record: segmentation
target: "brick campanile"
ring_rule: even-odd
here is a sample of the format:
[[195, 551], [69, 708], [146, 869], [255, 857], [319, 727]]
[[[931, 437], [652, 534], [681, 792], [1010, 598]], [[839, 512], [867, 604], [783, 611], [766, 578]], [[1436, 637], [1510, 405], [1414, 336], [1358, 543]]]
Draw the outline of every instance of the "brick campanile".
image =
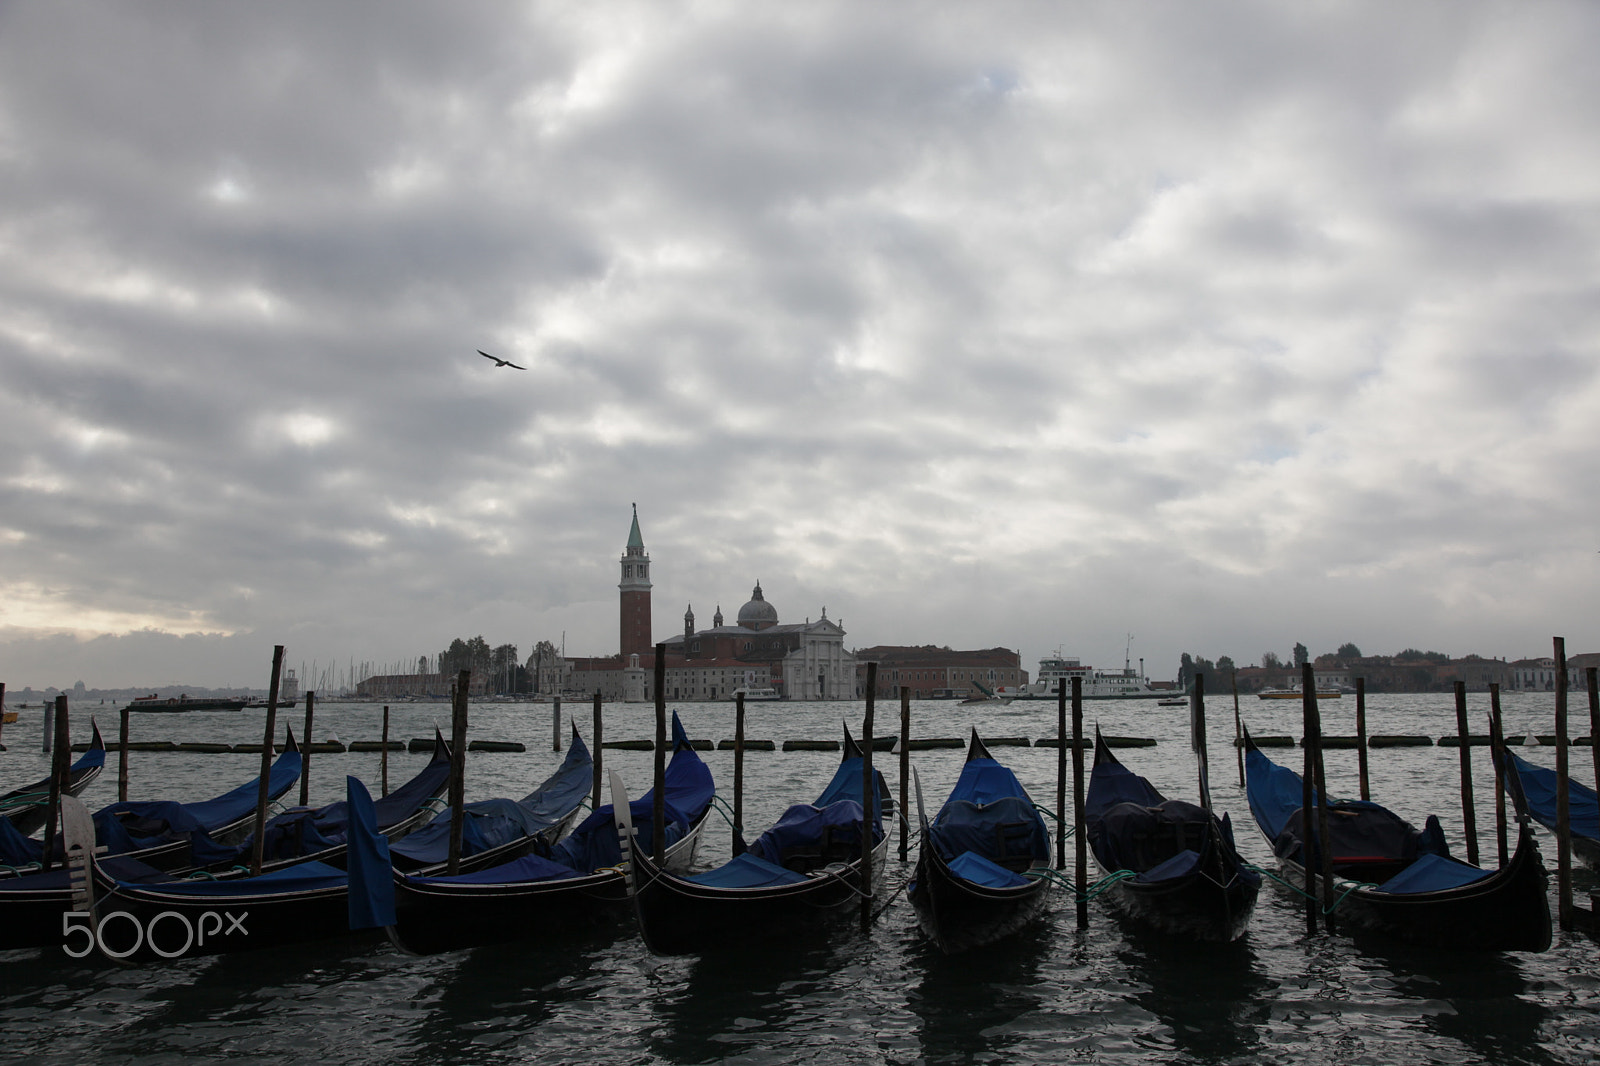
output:
[[625, 665], [632, 654], [639, 654], [642, 660], [654, 651], [651, 636], [651, 583], [649, 579], [649, 557], [644, 547], [637, 517], [636, 503], [633, 507], [633, 520], [626, 548], [621, 558], [620, 603], [620, 652]]

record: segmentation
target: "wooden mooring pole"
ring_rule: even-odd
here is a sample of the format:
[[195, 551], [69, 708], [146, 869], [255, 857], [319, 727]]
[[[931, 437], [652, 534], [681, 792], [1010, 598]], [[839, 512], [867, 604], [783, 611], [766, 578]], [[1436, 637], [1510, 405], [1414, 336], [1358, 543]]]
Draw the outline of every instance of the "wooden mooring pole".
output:
[[1058, 695], [1057, 774], [1055, 805], [1057, 816], [1056, 841], [1056, 869], [1061, 870], [1066, 869], [1066, 846], [1067, 824], [1066, 794], [1067, 738], [1067, 709], [1068, 691], [1063, 680], [1059, 685]]
[[863, 818], [861, 836], [861, 892], [860, 923], [863, 934], [870, 930], [873, 905], [873, 852], [875, 843], [871, 829], [875, 820], [873, 814], [877, 804], [877, 797], [873, 779], [873, 742], [877, 662], [869, 662], [867, 666], [866, 699], [862, 731], [862, 802]]
[[62, 796], [68, 792], [68, 779], [70, 772], [70, 734], [68, 726], [68, 699], [64, 693], [56, 697], [54, 705], [54, 748], [52, 755], [48, 803], [47, 827], [43, 839], [43, 870], [50, 870], [52, 863], [52, 856], [57, 827], [60, 823], [60, 805]]
[[592, 696], [593, 768], [593, 785], [592, 807], [597, 810], [603, 805], [602, 792], [602, 765], [603, 761], [602, 710], [603, 699], [601, 691], [597, 689]]
[[267, 808], [270, 801], [270, 772], [274, 756], [274, 738], [276, 708], [280, 687], [280, 680], [283, 662], [284, 646], [274, 646], [269, 686], [256, 808], [253, 826], [253, 842], [250, 869], [252, 875], [260, 875], [264, 851], [264, 832]]
[[1494, 681], [1490, 686], [1490, 725], [1492, 750], [1495, 754], [1492, 760], [1495, 772], [1495, 807], [1498, 866], [1504, 868], [1508, 861], [1509, 848], [1505, 782], [1505, 756], [1503, 721], [1500, 700], [1500, 684]]
[[126, 802], [128, 797], [129, 771], [128, 751], [130, 736], [130, 708], [125, 706], [120, 710], [118, 773], [118, 802]]
[[1314, 675], [1310, 663], [1305, 663], [1302, 670], [1303, 754], [1301, 826], [1302, 849], [1301, 856], [1305, 885], [1305, 919], [1307, 936], [1314, 936], [1317, 932], [1318, 896], [1315, 881], [1318, 854], [1322, 849], [1316, 846], [1315, 815], [1316, 749], [1317, 707]]
[[736, 856], [742, 852], [742, 810], [745, 728], [745, 692], [741, 689], [735, 694], [736, 710], [734, 756], [734, 814], [732, 830], [733, 836], [732, 852]]
[[1479, 865], [1479, 853], [1471, 761], [1470, 733], [1467, 715], [1467, 706], [1465, 682], [1457, 679], [1454, 683], [1455, 706], [1458, 730], [1463, 828], [1466, 844], [1467, 861], [1474, 866]]
[[451, 774], [449, 784], [449, 801], [451, 816], [447, 860], [447, 874], [453, 877], [459, 873], [464, 827], [464, 775], [468, 722], [468, 704], [471, 670], [460, 670], [452, 694], [452, 709]]
[[389, 782], [388, 778], [389, 762], [390, 710], [389, 705], [384, 705], [383, 709], [380, 764], [381, 772], [381, 795], [387, 797], [389, 789]]
[[1590, 742], [1596, 792], [1600, 795], [1600, 675], [1600, 668], [1589, 666], [1585, 672], [1590, 715]]
[[303, 729], [304, 748], [302, 752], [302, 766], [300, 780], [299, 805], [303, 807], [309, 807], [310, 774], [313, 734], [315, 692], [308, 690], [305, 694], [305, 709]]
[[4, 682], [0, 682], [0, 738], [3, 738], [4, 728], [4, 716], [5, 694], [6, 687]]
[[561, 708], [561, 697], [557, 695], [552, 699], [553, 711], [552, 723], [553, 737], [553, 751], [558, 753], [562, 751], [561, 721], [562, 717]]
[[1085, 824], [1085, 788], [1084, 757], [1085, 743], [1083, 718], [1082, 677], [1076, 674], [1071, 680], [1073, 735], [1074, 794], [1073, 817], [1076, 840], [1076, 859], [1075, 882], [1077, 901], [1076, 919], [1079, 930], [1087, 929], [1089, 924], [1087, 885], [1088, 878], [1087, 835]]
[[1235, 745], [1239, 787], [1244, 788], [1246, 784], [1242, 737], [1242, 723], [1239, 702], [1239, 693], [1237, 679], [1237, 669], [1230, 671], [1233, 703], [1233, 711], [1235, 730]]
[[1204, 681], [1203, 675], [1196, 674], [1190, 707], [1190, 723], [1191, 743], [1196, 759], [1199, 793], [1202, 808], [1210, 812], [1212, 805], [1209, 786], [1207, 740], [1206, 731]]
[[902, 862], [907, 861], [909, 846], [908, 794], [910, 771], [909, 761], [911, 720], [910, 689], [906, 686], [900, 686], [900, 706], [901, 714], [899, 744], [899, 799], [897, 811], [899, 824], [899, 857]]
[[655, 645], [654, 675], [656, 732], [654, 751], [654, 771], [652, 827], [653, 858], [658, 867], [664, 865], [666, 848], [665, 803], [665, 775], [667, 736], [667, 726], [665, 688], [666, 646], [663, 642]]
[[1567, 930], [1574, 928], [1573, 891], [1571, 855], [1568, 732], [1568, 680], [1564, 637], [1555, 637], [1553, 641], [1556, 672], [1555, 738], [1556, 742], [1557, 808], [1556, 812], [1558, 920], [1560, 928]]
[[1356, 726], [1359, 782], [1360, 798], [1364, 801], [1370, 801], [1369, 777], [1365, 690], [1365, 678], [1355, 678], [1356, 696]]

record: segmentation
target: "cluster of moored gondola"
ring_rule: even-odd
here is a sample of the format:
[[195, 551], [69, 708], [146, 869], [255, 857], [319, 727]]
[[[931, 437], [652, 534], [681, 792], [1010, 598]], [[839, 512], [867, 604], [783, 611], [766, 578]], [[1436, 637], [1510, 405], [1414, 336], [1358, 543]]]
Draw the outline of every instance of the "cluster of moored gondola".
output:
[[[375, 801], [353, 776], [341, 802], [263, 817], [259, 796], [282, 797], [301, 773], [301, 754], [292, 733], [267, 775], [202, 803], [119, 802], [92, 813], [76, 798], [105, 764], [100, 736], [54, 789], [59, 820], [46, 809], [49, 780], [6, 795], [0, 839], [0, 949], [57, 947], [73, 957], [156, 960], [275, 946], [381, 928], [402, 951], [427, 954], [523, 938], [577, 935], [631, 915], [650, 951], [669, 955], [737, 948], [757, 939], [817, 936], [855, 905], [866, 922], [893, 893], [883, 872], [892, 827], [908, 819], [865, 749], [846, 732], [841, 763], [819, 796], [794, 805], [748, 845], [736, 827], [731, 859], [709, 870], [695, 867], [696, 849], [716, 799], [713, 777], [673, 713], [670, 763], [658, 762], [656, 786], [630, 802], [618, 774], [611, 774], [611, 803], [583, 815], [599, 774], [576, 728], [561, 766], [527, 796], [440, 807], [454, 770], [450, 746], [437, 735], [433, 757], [411, 781]], [[1196, 801], [1166, 798], [1096, 739], [1093, 770], [1075, 805], [1086, 848], [1101, 872], [1094, 885], [1065, 876], [1064, 834], [1058, 831], [1053, 865], [1049, 824], [1014, 773], [993, 757], [974, 728], [959, 778], [930, 819], [915, 773], [917, 862], [904, 887], [922, 932], [945, 952], [969, 951], [1036, 934], [1052, 897], [1097, 895], [1128, 921], [1176, 937], [1228, 943], [1246, 932], [1264, 874], [1240, 858], [1229, 817], [1212, 806], [1201, 742]], [[1540, 952], [1552, 942], [1546, 876], [1529, 822], [1550, 806], [1548, 773], [1495, 747], [1519, 819], [1516, 852], [1496, 871], [1451, 858], [1435, 817], [1420, 830], [1377, 803], [1317, 797], [1296, 772], [1272, 762], [1244, 736], [1249, 811], [1279, 861], [1278, 881], [1333, 905], [1350, 928], [1417, 945]], [[1594, 794], [1574, 785], [1581, 835], [1598, 838]]]

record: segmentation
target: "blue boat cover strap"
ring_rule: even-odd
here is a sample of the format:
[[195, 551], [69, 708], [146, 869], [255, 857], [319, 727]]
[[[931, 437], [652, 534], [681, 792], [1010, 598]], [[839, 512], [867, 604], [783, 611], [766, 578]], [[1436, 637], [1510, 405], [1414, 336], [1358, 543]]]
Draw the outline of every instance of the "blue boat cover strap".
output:
[[982, 803], [953, 798], [946, 803], [929, 829], [929, 841], [947, 861], [969, 850], [1004, 865], [1026, 867], [1049, 860], [1050, 850], [1047, 829], [1030, 800], [1024, 795], [1013, 794]]
[[981, 855], [971, 851], [963, 851], [947, 864], [952, 873], [966, 881], [986, 887], [999, 888], [1019, 887], [1030, 883], [1029, 879], [999, 865]]
[[1157, 884], [1163, 881], [1184, 878], [1191, 874], [1199, 863], [1201, 856], [1199, 852], [1185, 848], [1158, 864], [1138, 873], [1134, 880], [1143, 884]]
[[463, 884], [508, 885], [569, 878], [580, 876], [575, 870], [565, 865], [537, 855], [529, 855], [482, 870], [454, 876], [408, 877], [408, 882], [424, 885], [429, 884]]
[[1467, 885], [1491, 876], [1490, 872], [1449, 857], [1431, 854], [1426, 854], [1396, 875], [1378, 886], [1378, 890], [1386, 893], [1403, 894], [1433, 892]]
[[1145, 806], [1135, 802], [1122, 802], [1100, 810], [1098, 818], [1087, 818], [1088, 841], [1100, 865], [1111, 870], [1128, 870], [1143, 873], [1165, 865], [1186, 851], [1204, 853], [1212, 831], [1213, 817], [1201, 806], [1182, 800], [1165, 800], [1154, 806]]
[[[839, 799], [823, 807], [810, 804], [792, 805], [777, 822], [753, 842], [747, 854], [757, 856], [779, 867], [813, 869], [836, 862], [851, 862], [861, 855], [863, 810], [855, 799]], [[881, 840], [883, 835], [878, 826], [873, 826], [873, 841]]]
[[[344, 887], [349, 881], [345, 871], [324, 863], [312, 861], [255, 876], [230, 880], [188, 880], [163, 883], [158, 886], [161, 892], [199, 898], [220, 898], [282, 893], [286, 894], [335, 887]], [[118, 881], [119, 886], [142, 887], [136, 882]]]
[[685, 879], [699, 884], [722, 888], [752, 888], [769, 887], [806, 882], [806, 877], [767, 860], [752, 852], [747, 852], [716, 868]]

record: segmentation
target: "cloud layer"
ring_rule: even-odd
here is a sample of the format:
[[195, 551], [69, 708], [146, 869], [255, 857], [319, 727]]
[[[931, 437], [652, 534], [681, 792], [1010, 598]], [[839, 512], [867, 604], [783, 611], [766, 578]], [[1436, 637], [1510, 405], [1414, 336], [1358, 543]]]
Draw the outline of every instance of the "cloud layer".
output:
[[[438, 651], [454, 635], [614, 651], [616, 565], [635, 500], [654, 561], [657, 633], [677, 632], [685, 604], [734, 613], [758, 578], [786, 621], [829, 610], [858, 645], [929, 642], [1066, 651], [1109, 666], [1126, 646], [1166, 677], [1182, 650], [1249, 660], [1295, 643], [1539, 655], [1560, 632], [1579, 650], [1593, 645], [1600, 401], [1600, 70], [1591, 60], [1600, 14], [1588, 4], [1281, 5], [1241, 2], [1198, 5], [801, 5], [217, 5], [178, 9], [14, 4], [0, 20], [0, 680], [21, 684], [262, 683], [274, 642], [298, 658], [395, 660]], [[496, 370], [479, 347], [530, 368]]]

